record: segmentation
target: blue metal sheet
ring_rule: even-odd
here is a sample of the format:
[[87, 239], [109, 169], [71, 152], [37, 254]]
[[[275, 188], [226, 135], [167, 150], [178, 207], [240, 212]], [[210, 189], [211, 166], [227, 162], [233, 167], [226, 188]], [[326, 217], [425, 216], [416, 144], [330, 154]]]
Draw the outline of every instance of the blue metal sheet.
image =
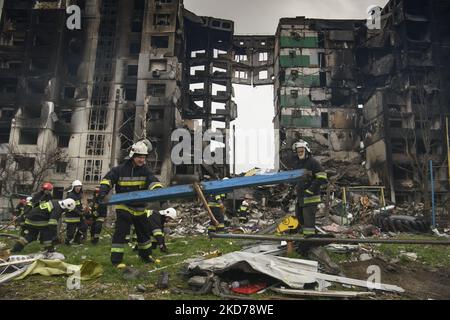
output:
[[[205, 195], [212, 194], [217, 194], [229, 192], [235, 189], [255, 186], [259, 186], [276, 184], [294, 182], [304, 175], [304, 170], [293, 170], [276, 173], [258, 175], [247, 177], [240, 177], [223, 180], [211, 181], [200, 183], [200, 185]], [[149, 202], [169, 200], [173, 199], [195, 197], [196, 193], [192, 185], [180, 185], [149, 191], [139, 191], [127, 193], [115, 194], [111, 196], [107, 204], [118, 204], [139, 201]]]

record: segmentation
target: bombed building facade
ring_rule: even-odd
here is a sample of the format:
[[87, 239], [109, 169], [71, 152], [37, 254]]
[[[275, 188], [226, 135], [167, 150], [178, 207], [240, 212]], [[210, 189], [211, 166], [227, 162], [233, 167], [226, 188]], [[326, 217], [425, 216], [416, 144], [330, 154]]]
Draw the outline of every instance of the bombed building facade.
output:
[[[283, 156], [290, 152], [290, 145], [299, 137], [311, 142], [314, 150], [320, 150], [333, 159], [357, 159], [362, 154], [371, 184], [387, 186], [392, 200], [411, 200], [425, 189], [419, 185], [426, 182], [427, 167], [422, 164], [432, 159], [435, 165], [436, 190], [443, 195], [449, 190], [445, 122], [449, 106], [449, 32], [450, 4], [443, 0], [422, 1], [390, 0], [382, 11], [380, 29], [367, 29], [366, 20], [339, 20], [309, 19], [304, 17], [282, 18], [274, 35], [235, 35], [233, 21], [199, 16], [185, 9], [181, 0], [131, 0], [47, 1], [5, 0], [0, 24], [0, 170], [14, 172], [17, 182], [9, 176], [0, 184], [0, 193], [30, 193], [34, 182], [44, 177], [55, 184], [55, 195], [58, 199], [72, 180], [81, 179], [88, 190], [92, 190], [109, 168], [122, 160], [133, 141], [147, 137], [155, 147], [149, 158], [152, 168], [165, 184], [181, 183], [206, 174], [220, 178], [230, 173], [225, 147], [215, 149], [224, 159], [224, 165], [173, 164], [170, 157], [172, 148], [171, 133], [176, 128], [207, 130], [211, 128], [225, 132], [237, 115], [237, 106], [233, 99], [233, 84], [254, 85], [274, 85], [274, 124], [279, 133], [280, 169], [283, 169]], [[66, 7], [76, 3], [81, 9], [81, 30], [71, 30], [66, 27]]]

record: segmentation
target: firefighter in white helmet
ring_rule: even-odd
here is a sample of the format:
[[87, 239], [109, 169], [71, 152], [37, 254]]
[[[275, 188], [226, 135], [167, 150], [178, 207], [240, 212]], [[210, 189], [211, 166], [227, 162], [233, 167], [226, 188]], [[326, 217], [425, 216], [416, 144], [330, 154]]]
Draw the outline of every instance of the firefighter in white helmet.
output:
[[[147, 140], [142, 140], [135, 143], [131, 148], [128, 159], [120, 165], [113, 168], [105, 175], [100, 184], [99, 202], [102, 202], [104, 198], [114, 186], [117, 194], [143, 190], [151, 190], [162, 186], [151, 170], [146, 164], [146, 158], [152, 149], [151, 143]], [[114, 266], [121, 267], [124, 254], [125, 246], [127, 242], [126, 238], [130, 233], [131, 224], [134, 226], [138, 242], [138, 254], [145, 263], [150, 263], [155, 262], [151, 256], [151, 242], [146, 213], [146, 202], [137, 201], [129, 203], [115, 205], [116, 217], [115, 231], [112, 238], [111, 257], [111, 261]]]
[[67, 195], [66, 199], [73, 199], [76, 204], [76, 208], [70, 212], [65, 215], [64, 221], [66, 224], [66, 235], [65, 244], [69, 245], [73, 242], [77, 244], [81, 244], [82, 240], [84, 240], [86, 235], [87, 230], [87, 226], [84, 220], [83, 213], [83, 209], [82, 198], [83, 196], [82, 183], [79, 179], [72, 182], [72, 183]]
[[153, 237], [152, 240], [152, 249], [155, 249], [159, 247], [160, 251], [164, 253], [168, 253], [168, 250], [166, 246], [165, 241], [164, 227], [166, 222], [174, 220], [177, 218], [177, 211], [173, 208], [169, 208], [162, 210], [158, 211], [154, 210], [147, 210], [147, 214], [148, 224], [151, 233]]
[[315, 218], [317, 206], [321, 201], [320, 189], [322, 185], [327, 183], [327, 175], [322, 168], [319, 162], [315, 159], [312, 156], [311, 148], [307, 142], [303, 140], [299, 140], [292, 145], [293, 156], [292, 163], [294, 169], [304, 169], [305, 173], [299, 180], [297, 184], [297, 195], [296, 214], [301, 226], [299, 232], [306, 235], [315, 233]]
[[66, 199], [61, 201], [51, 200], [42, 205], [33, 208], [29, 211], [25, 213], [25, 220], [24, 229], [19, 240], [15, 244], [11, 252], [19, 252], [28, 244], [39, 239], [40, 241], [48, 252], [52, 252], [57, 241], [57, 229], [58, 221], [64, 212], [70, 212], [74, 210], [76, 206], [74, 199]]

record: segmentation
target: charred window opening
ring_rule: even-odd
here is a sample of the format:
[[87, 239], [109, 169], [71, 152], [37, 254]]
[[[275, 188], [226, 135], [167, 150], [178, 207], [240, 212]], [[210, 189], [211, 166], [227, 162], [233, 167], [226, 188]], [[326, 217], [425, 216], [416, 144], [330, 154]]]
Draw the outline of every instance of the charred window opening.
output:
[[70, 124], [72, 120], [72, 115], [73, 111], [70, 109], [63, 109], [65, 110], [61, 110], [58, 114], [58, 118], [59, 120], [64, 122], [68, 124]]
[[168, 48], [169, 46], [169, 36], [152, 36], [151, 39], [151, 46], [154, 48]]
[[58, 147], [61, 148], [68, 148], [71, 136], [69, 135], [61, 135], [59, 136], [58, 137]]
[[328, 113], [326, 112], [321, 112], [321, 128], [327, 128], [329, 127], [329, 123], [328, 119], [329, 121]]
[[403, 1], [405, 10], [406, 13], [411, 15], [420, 16], [424, 15], [428, 10], [428, 8], [430, 1], [428, 0], [416, 0], [414, 1]]
[[148, 96], [159, 97], [164, 97], [166, 93], [166, 85], [164, 84], [159, 84], [149, 83], [147, 87], [147, 94]]
[[134, 18], [131, 23], [131, 32], [142, 32], [142, 24], [143, 24], [141, 19], [139, 18]]
[[30, 71], [46, 71], [48, 70], [50, 65], [50, 61], [47, 59], [43, 59], [35, 58], [30, 61]]
[[128, 65], [127, 70], [127, 75], [131, 77], [134, 77], [138, 75], [138, 65]]
[[87, 182], [99, 182], [101, 178], [103, 161], [101, 160], [85, 160], [84, 167], [84, 181]]
[[403, 154], [406, 152], [405, 147], [405, 140], [401, 138], [392, 138], [391, 141], [391, 147], [392, 153], [396, 153]]
[[397, 166], [399, 165], [394, 165], [393, 175], [394, 179], [402, 180], [409, 179], [411, 178], [412, 174], [413, 171], [411, 166], [407, 165]]
[[28, 81], [28, 88], [30, 93], [35, 94], [44, 94], [47, 84], [45, 81]]
[[27, 129], [22, 129], [21, 131], [20, 129], [19, 140], [19, 144], [24, 145], [36, 145], [38, 140], [39, 132], [39, 130]]
[[18, 185], [15, 185], [16, 192], [20, 194], [31, 194], [33, 190], [32, 189], [32, 185], [20, 184], [16, 184]]
[[35, 162], [35, 158], [27, 157], [21, 157], [16, 159], [17, 163], [17, 170], [29, 171], [33, 171], [34, 170]]
[[131, 101], [135, 101], [137, 96], [137, 87], [135, 86], [127, 86], [125, 89], [125, 100]]
[[0, 127], [0, 144], [5, 143], [9, 143], [10, 132], [10, 128], [8, 127]]
[[320, 72], [319, 75], [320, 86], [323, 87], [325, 87], [327, 84], [326, 76], [326, 72]]
[[55, 172], [58, 173], [65, 173], [67, 172], [68, 162], [58, 161], [57, 163], [56, 161], [56, 165]]
[[77, 88], [69, 86], [71, 87], [65, 87], [64, 90], [64, 98], [67, 99], [71, 99], [75, 98], [75, 95], [76, 89]]
[[416, 154], [420, 155], [427, 154], [427, 149], [425, 144], [423, 140], [423, 139], [418, 138], [416, 142]]
[[0, 83], [0, 94], [3, 93], [12, 94], [17, 92], [17, 80], [15, 79], [2, 79], [2, 81]]
[[428, 22], [412, 22], [408, 21], [407, 23], [406, 34], [409, 39], [417, 41], [429, 41], [430, 39], [430, 30], [429, 26], [430, 26]]
[[155, 14], [154, 17], [154, 25], [157, 26], [170, 26], [170, 15], [168, 14]]
[[402, 119], [398, 118], [392, 118], [390, 119], [389, 120], [389, 127], [394, 128], [402, 128]]
[[321, 52], [318, 53], [319, 67], [321, 68], [325, 68], [326, 66], [326, 62], [325, 53]]
[[134, 0], [134, 9], [137, 10], [143, 10], [145, 7], [145, 0]]
[[77, 76], [78, 68], [78, 64], [76, 63], [68, 63], [67, 68], [69, 76]]
[[139, 43], [130, 43], [129, 50], [130, 55], [136, 55], [140, 53], [141, 48], [141, 44]]
[[150, 121], [159, 121], [164, 119], [164, 110], [150, 110], [148, 114], [148, 117]]
[[318, 35], [318, 47], [320, 48], [324, 48], [325, 46], [325, 37], [323, 32], [319, 32]]
[[11, 108], [3, 108], [1, 109], [0, 110], [0, 119], [3, 120], [10, 120], [14, 118], [15, 114], [15, 109]]

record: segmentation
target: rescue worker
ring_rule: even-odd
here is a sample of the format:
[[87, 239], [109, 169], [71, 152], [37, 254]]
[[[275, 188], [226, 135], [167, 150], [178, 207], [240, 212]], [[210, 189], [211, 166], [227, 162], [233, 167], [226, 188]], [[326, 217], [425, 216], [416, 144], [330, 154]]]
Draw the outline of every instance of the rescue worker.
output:
[[225, 208], [223, 202], [224, 197], [225, 199], [225, 194], [218, 194], [216, 195], [210, 195], [207, 197], [208, 201], [208, 206], [210, 209], [214, 217], [217, 221], [220, 224], [216, 225], [215, 225], [211, 219], [210, 224], [208, 228], [208, 233], [217, 232], [223, 232], [225, 229], [225, 223], [224, 218], [225, 218], [224, 214]]
[[64, 222], [66, 223], [66, 235], [65, 244], [70, 245], [72, 241], [77, 244], [81, 244], [81, 243], [85, 236], [87, 230], [87, 226], [84, 221], [83, 212], [83, 206], [81, 201], [83, 196], [82, 185], [81, 181], [76, 180], [72, 182], [71, 188], [68, 193], [66, 198], [74, 200], [76, 204], [76, 208], [70, 212], [68, 212], [65, 216]]
[[13, 212], [13, 221], [15, 222], [16, 226], [22, 227], [24, 223], [24, 214], [27, 204], [27, 200], [24, 198], [23, 198], [19, 200], [19, 202], [15, 208]]
[[107, 215], [107, 206], [103, 204], [100, 204], [99, 198], [100, 188], [96, 188], [94, 192], [93, 198], [89, 202], [89, 207], [85, 216], [87, 223], [89, 230], [90, 228], [91, 243], [95, 245], [99, 242], [99, 238], [101, 233], [103, 224]]
[[299, 140], [292, 145], [292, 150], [294, 154], [293, 159], [293, 165], [295, 169], [302, 169], [306, 170], [306, 174], [301, 178], [297, 184], [297, 194], [296, 215], [301, 225], [299, 232], [306, 235], [311, 234], [315, 234], [315, 220], [317, 205], [321, 202], [320, 187], [327, 183], [327, 174], [323, 170], [319, 162], [313, 158], [309, 144], [303, 140]]
[[[122, 193], [149, 189], [152, 190], [161, 186], [158, 180], [146, 164], [146, 158], [152, 149], [151, 143], [147, 140], [142, 140], [135, 143], [131, 148], [128, 160], [110, 170], [101, 181], [99, 199], [101, 202], [114, 186], [116, 193]], [[116, 205], [116, 216], [115, 231], [112, 238], [111, 257], [111, 261], [114, 266], [121, 267], [126, 243], [127, 243], [126, 236], [130, 234], [130, 228], [132, 224], [134, 226], [138, 242], [138, 254], [145, 263], [153, 263], [154, 261], [151, 256], [151, 242], [146, 214], [146, 202], [137, 201], [125, 204]]]
[[58, 222], [63, 212], [69, 212], [75, 209], [75, 201], [72, 199], [59, 200], [52, 200], [33, 208], [25, 214], [25, 219], [24, 230], [19, 240], [15, 244], [12, 250], [14, 253], [19, 252], [28, 244], [39, 239], [40, 241], [48, 252], [54, 251], [54, 245], [57, 240], [57, 228]]
[[248, 221], [248, 217], [249, 213], [250, 205], [246, 200], [243, 200], [237, 211], [238, 217], [240, 222], [243, 223], [247, 223]]
[[148, 222], [150, 229], [150, 231], [153, 237], [152, 242], [152, 249], [159, 247], [160, 251], [164, 253], [168, 253], [168, 250], [165, 244], [165, 240], [164, 227], [165, 223], [169, 220], [175, 220], [177, 216], [177, 211], [173, 208], [169, 208], [167, 209], [158, 211], [154, 210], [147, 210], [147, 216]]
[[42, 184], [41, 189], [40, 191], [32, 195], [31, 199], [27, 204], [27, 209], [24, 211], [28, 211], [28, 210], [37, 206], [42, 203], [45, 203], [53, 199], [52, 193], [53, 189], [53, 185], [48, 182], [46, 182]]

